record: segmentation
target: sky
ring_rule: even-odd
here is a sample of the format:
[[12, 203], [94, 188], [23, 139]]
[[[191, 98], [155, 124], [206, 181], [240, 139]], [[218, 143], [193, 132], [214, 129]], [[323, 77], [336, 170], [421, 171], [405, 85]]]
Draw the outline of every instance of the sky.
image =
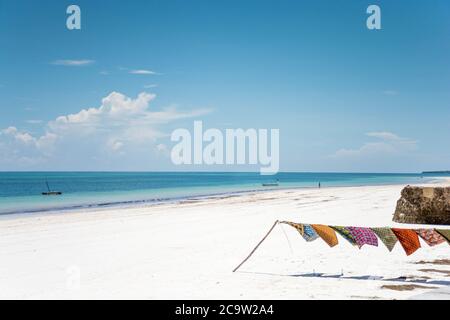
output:
[[[256, 166], [173, 166], [169, 153], [174, 144], [170, 139], [171, 132], [178, 128], [192, 129], [194, 120], [202, 120], [204, 128], [280, 129], [280, 171], [372, 172], [415, 172], [450, 169], [450, 8], [448, 0], [418, 1], [361, 1], [226, 0], [102, 1], [0, 0], [0, 171], [34, 170], [146, 170], [216, 170], [225, 171], [258, 170]], [[75, 4], [81, 8], [81, 30], [70, 30], [66, 28], [67, 6]], [[370, 30], [366, 27], [367, 7], [376, 3], [381, 9], [381, 30]]]

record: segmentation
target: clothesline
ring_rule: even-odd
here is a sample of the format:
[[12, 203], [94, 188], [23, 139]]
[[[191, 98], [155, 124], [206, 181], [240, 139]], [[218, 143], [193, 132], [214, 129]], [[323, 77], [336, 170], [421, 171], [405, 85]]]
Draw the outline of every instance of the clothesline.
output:
[[414, 229], [408, 228], [374, 227], [335, 226], [333, 225], [311, 224], [296, 223], [288, 221], [282, 221], [279, 223], [287, 224], [295, 228], [306, 241], [310, 242], [320, 237], [332, 248], [339, 243], [336, 234], [340, 234], [345, 239], [353, 245], [360, 248], [364, 245], [378, 246], [378, 240], [379, 238], [389, 251], [392, 251], [396, 243], [399, 241], [408, 256], [421, 247], [419, 237], [423, 239], [429, 246], [434, 246], [446, 242], [450, 243], [450, 230], [445, 229], [425, 228]]
[[412, 228], [373, 227], [337, 226], [333, 225], [313, 224], [308, 224], [277, 220], [268, 232], [258, 244], [251, 252], [232, 272], [236, 272], [252, 255], [273, 230], [278, 223], [286, 224], [296, 229], [306, 242], [310, 242], [320, 238], [327, 243], [330, 247], [335, 247], [339, 242], [336, 234], [342, 235], [341, 236], [356, 247], [360, 248], [364, 245], [378, 246], [378, 238], [382, 242], [389, 251], [392, 251], [398, 241], [408, 256], [412, 254], [421, 247], [419, 237], [423, 239], [429, 246], [434, 246], [446, 242], [450, 245], [450, 229], [424, 228], [420, 228], [416, 229]]

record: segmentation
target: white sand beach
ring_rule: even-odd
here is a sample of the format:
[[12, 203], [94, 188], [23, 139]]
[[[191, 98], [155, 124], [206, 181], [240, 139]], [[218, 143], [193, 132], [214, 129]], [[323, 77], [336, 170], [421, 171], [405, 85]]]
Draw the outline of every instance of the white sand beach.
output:
[[259, 241], [277, 219], [297, 222], [365, 226], [409, 226], [392, 222], [392, 216], [403, 185], [281, 190], [245, 194], [238, 196], [195, 200], [154, 206], [86, 211], [0, 216], [0, 298], [7, 299], [76, 299], [128, 298], [145, 299], [402, 299], [433, 296], [436, 291], [442, 299], [450, 299], [450, 247], [446, 243], [431, 248], [422, 241], [422, 248], [408, 258], [398, 242], [391, 254], [381, 242], [378, 247], [365, 246], [359, 251], [339, 236], [339, 246], [330, 248], [320, 239], [310, 243], [305, 242], [293, 228], [279, 225], [250, 260], [236, 273], [231, 272]]

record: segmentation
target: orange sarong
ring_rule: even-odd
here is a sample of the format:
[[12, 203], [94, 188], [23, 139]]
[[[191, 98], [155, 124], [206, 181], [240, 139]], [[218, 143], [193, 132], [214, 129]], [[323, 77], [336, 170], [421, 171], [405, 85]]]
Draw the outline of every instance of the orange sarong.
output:
[[392, 230], [402, 246], [408, 256], [415, 252], [415, 251], [421, 247], [417, 233], [415, 231], [408, 229], [404, 229], [392, 228]]
[[328, 226], [324, 225], [317, 224], [313, 224], [312, 226], [313, 228], [320, 237], [331, 247], [332, 247], [338, 244], [338, 238], [337, 238], [335, 230]]

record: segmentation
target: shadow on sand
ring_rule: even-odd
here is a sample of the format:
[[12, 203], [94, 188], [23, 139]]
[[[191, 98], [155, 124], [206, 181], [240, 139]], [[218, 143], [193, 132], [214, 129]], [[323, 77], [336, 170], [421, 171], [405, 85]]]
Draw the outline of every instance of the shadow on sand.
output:
[[385, 278], [381, 276], [366, 275], [358, 276], [347, 276], [340, 274], [311, 273], [297, 274], [281, 274], [261, 272], [237, 271], [237, 273], [241, 273], [254, 274], [275, 276], [292, 277], [315, 278], [345, 279], [356, 280], [376, 281], [397, 282], [412, 284], [422, 284], [433, 285], [450, 286], [450, 281], [442, 280], [419, 279], [421, 277], [407, 277]]

